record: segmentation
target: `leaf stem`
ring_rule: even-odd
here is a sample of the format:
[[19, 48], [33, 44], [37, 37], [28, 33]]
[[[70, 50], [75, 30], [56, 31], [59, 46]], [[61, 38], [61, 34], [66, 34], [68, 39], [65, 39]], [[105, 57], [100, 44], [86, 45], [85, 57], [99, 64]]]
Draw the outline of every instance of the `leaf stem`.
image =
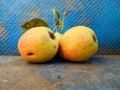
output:
[[59, 22], [56, 22], [56, 26], [55, 24], [56, 28], [56, 32], [58, 32], [59, 26]]

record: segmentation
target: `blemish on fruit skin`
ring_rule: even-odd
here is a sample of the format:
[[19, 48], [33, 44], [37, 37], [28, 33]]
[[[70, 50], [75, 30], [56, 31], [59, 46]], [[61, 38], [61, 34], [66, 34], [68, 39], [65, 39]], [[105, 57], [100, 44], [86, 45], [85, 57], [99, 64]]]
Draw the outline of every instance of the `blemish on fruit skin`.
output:
[[56, 48], [55, 44], [54, 47], [55, 48]]
[[55, 38], [54, 33], [48, 31], [50, 37], [54, 40], [55, 40]]
[[26, 55], [30, 56], [35, 55], [31, 52], [30, 52]]
[[93, 39], [95, 43], [97, 43], [96, 38], [93, 34]]

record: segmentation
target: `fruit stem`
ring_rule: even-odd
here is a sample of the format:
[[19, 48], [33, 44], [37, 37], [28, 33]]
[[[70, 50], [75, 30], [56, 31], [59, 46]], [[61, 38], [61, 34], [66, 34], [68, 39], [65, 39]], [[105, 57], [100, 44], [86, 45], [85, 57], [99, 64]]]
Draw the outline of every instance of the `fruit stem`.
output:
[[62, 21], [59, 21], [60, 17], [60, 14], [57, 10], [53, 9], [54, 18], [56, 31], [57, 33], [59, 28], [62, 30], [64, 27], [64, 21], [65, 17], [72, 11], [66, 11], [64, 12], [62, 17]]
[[58, 32], [59, 26], [59, 22], [56, 22], [56, 32]]

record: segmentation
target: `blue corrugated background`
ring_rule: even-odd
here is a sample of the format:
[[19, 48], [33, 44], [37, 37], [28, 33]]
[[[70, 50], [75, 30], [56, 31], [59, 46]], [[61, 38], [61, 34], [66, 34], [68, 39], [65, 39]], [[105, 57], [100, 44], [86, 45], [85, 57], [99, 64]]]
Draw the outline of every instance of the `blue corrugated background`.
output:
[[23, 33], [24, 33], [20, 27], [24, 22], [34, 18], [36, 17], [45, 19], [48, 23], [50, 28], [53, 29], [54, 25], [54, 23], [52, 11], [53, 8], [59, 10], [62, 16], [63, 11], [70, 10], [71, 12], [66, 18], [65, 23], [65, 27], [63, 31], [59, 31], [62, 33], [63, 33], [70, 28], [77, 25], [84, 25], [89, 27], [93, 29], [97, 35], [99, 42], [99, 50], [97, 54], [119, 54], [120, 56], [120, 0], [0, 0], [0, 55], [19, 55], [19, 53], [17, 47], [18, 40]]

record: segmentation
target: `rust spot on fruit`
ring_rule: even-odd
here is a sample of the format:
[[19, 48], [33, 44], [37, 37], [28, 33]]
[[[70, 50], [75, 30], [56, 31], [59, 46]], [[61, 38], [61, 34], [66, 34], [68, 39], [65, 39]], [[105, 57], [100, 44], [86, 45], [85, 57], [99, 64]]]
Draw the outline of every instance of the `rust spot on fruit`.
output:
[[54, 33], [50, 32], [48, 32], [50, 37], [54, 40], [55, 38]]
[[31, 52], [30, 52], [26, 55], [30, 56], [35, 55]]
[[54, 50], [56, 48], [55, 44], [54, 46]]
[[93, 39], [95, 43], [97, 43], [96, 38], [93, 34]]

